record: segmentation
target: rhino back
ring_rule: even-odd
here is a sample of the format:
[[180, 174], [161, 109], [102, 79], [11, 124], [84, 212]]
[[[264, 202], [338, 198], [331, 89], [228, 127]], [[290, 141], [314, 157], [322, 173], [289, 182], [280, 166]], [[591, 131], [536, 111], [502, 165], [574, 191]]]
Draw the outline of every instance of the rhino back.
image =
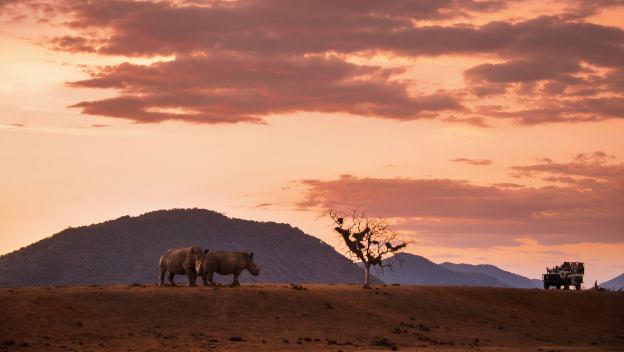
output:
[[210, 253], [209, 265], [213, 265], [213, 270], [222, 275], [226, 275], [231, 274], [235, 271], [241, 270], [246, 268], [245, 252], [231, 252], [218, 251]]
[[185, 274], [185, 267], [187, 267], [189, 262], [192, 263], [194, 260], [193, 254], [190, 247], [185, 248], [178, 248], [170, 249], [163, 254], [162, 259], [167, 270], [176, 274]]

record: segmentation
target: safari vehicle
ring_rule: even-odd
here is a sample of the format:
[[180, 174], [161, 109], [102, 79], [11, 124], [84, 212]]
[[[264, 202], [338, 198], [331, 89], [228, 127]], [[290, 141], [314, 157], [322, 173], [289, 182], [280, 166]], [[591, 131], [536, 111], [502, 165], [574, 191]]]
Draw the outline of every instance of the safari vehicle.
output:
[[566, 290], [573, 286], [579, 291], [583, 282], [584, 268], [584, 263], [580, 262], [564, 262], [563, 265], [552, 268], [546, 268], [547, 273], [542, 275], [544, 285], [544, 289], [548, 289], [552, 286], [559, 290], [563, 286]]

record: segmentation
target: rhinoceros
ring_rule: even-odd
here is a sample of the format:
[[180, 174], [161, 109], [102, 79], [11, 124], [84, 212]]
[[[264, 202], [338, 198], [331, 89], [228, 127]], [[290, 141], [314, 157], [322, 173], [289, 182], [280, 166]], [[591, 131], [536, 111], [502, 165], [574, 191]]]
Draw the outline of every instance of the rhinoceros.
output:
[[202, 271], [205, 276], [206, 274], [211, 285], [215, 285], [213, 278], [215, 272], [221, 275], [234, 275], [234, 279], [230, 286], [240, 286], [238, 278], [241, 273], [245, 269], [254, 276], [259, 275], [261, 268], [256, 265], [253, 259], [253, 252], [236, 252], [214, 251], [216, 252], [211, 252], [206, 255], [202, 264]]
[[164, 278], [167, 271], [169, 272], [169, 279], [171, 286], [175, 286], [173, 279], [176, 274], [186, 274], [188, 278], [188, 286], [195, 286], [196, 279], [199, 274], [202, 278], [204, 285], [207, 285], [205, 273], [202, 269], [202, 261], [205, 260], [208, 250], [203, 250], [197, 246], [191, 246], [193, 247], [179, 248], [173, 248], [166, 251], [160, 258], [159, 264], [160, 268], [159, 286], [164, 286]]

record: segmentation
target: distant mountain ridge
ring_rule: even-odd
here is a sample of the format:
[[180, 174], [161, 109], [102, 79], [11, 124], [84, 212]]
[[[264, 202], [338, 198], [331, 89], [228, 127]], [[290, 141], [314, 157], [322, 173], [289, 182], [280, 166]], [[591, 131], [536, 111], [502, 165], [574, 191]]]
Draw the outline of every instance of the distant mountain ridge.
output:
[[495, 266], [487, 264], [478, 265], [446, 263], [437, 264], [421, 256], [407, 253], [401, 253], [393, 257], [384, 260], [384, 264], [392, 263], [392, 269], [385, 268], [382, 273], [378, 273], [377, 277], [387, 283], [392, 283], [422, 285], [469, 286], [511, 287], [518, 288], [540, 288], [541, 280], [533, 280], [501, 269]]
[[[245, 272], [241, 277], [241, 282], [354, 283], [360, 283], [363, 278], [363, 271], [324, 242], [289, 225], [270, 222], [260, 222], [229, 218], [216, 212], [200, 209], [175, 209], [150, 212], [136, 217], [127, 216], [97, 224], [68, 229], [16, 251], [0, 257], [0, 287], [81, 284], [109, 284], [156, 283], [158, 275], [158, 261], [161, 254], [169, 248], [196, 245], [213, 250], [253, 251], [255, 260], [263, 269], [258, 277], [254, 277]], [[175, 276], [178, 284], [186, 284], [186, 277]], [[217, 281], [226, 282], [232, 277], [225, 278], [217, 275]]]
[[491, 276], [479, 273], [470, 273], [451, 270], [437, 264], [423, 257], [417, 255], [406, 253], [400, 253], [392, 257], [384, 260], [384, 264], [391, 264], [392, 268], [385, 268], [382, 273], [375, 274], [378, 278], [389, 284], [396, 283], [403, 284], [426, 285], [457, 286], [480, 286], [503, 287], [511, 287]]
[[523, 288], [539, 288], [543, 287], [541, 280], [530, 279], [517, 274], [506, 271], [490, 264], [480, 264], [476, 265], [466, 264], [456, 264], [448, 262], [440, 263], [440, 266], [451, 270], [468, 273], [478, 273], [487, 275], [493, 277], [510, 287]]
[[607, 288], [613, 290], [619, 290], [623, 288], [624, 288], [624, 273], [620, 275], [599, 285], [600, 287]]

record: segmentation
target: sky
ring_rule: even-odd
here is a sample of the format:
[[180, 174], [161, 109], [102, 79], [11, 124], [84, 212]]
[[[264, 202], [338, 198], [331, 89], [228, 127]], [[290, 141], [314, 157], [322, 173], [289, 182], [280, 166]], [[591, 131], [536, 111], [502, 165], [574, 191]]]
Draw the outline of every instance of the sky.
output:
[[259, 1], [148, 1], [0, 0], [0, 254], [8, 253], [65, 229], [166, 208], [208, 208], [232, 217], [290, 223], [344, 251], [323, 211], [357, 209], [385, 219], [411, 243], [407, 251], [438, 262], [487, 263], [533, 278], [562, 261], [586, 262], [586, 287], [624, 273], [624, 1], [519, 1], [515, 0], [325, 1], [291, 0]]

